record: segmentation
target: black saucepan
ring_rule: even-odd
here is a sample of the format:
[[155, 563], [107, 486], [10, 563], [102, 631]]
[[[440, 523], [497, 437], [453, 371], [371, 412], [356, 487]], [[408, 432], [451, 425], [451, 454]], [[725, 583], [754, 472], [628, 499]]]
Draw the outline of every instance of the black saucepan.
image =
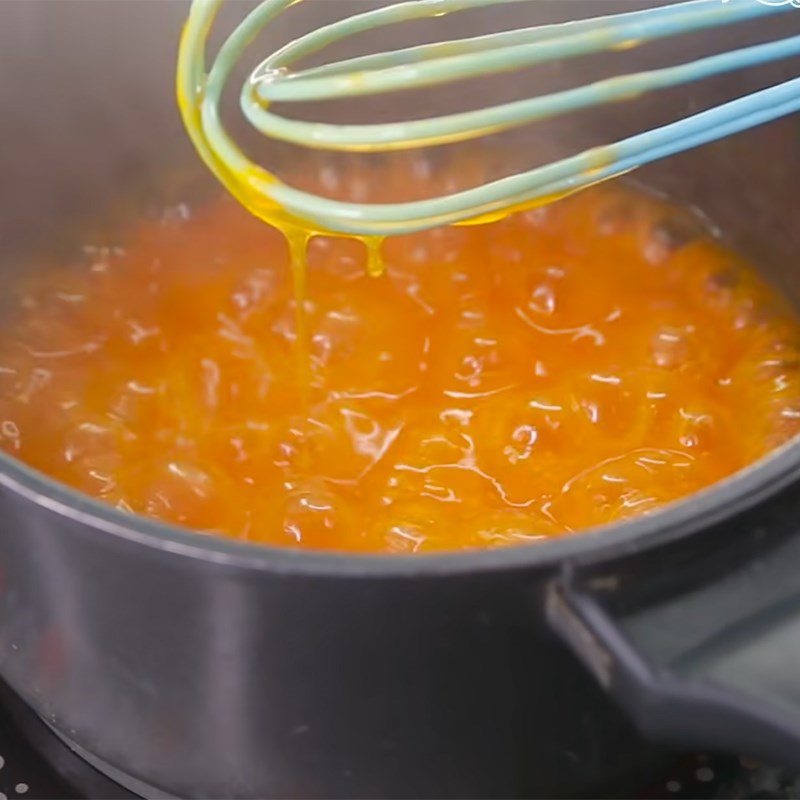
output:
[[[0, 676], [58, 733], [93, 763], [143, 794], [205, 797], [564, 796], [620, 791], [637, 770], [660, 756], [656, 744], [728, 750], [800, 767], [800, 443], [795, 442], [728, 481], [644, 519], [533, 547], [417, 558], [361, 557], [280, 550], [226, 541], [131, 517], [72, 492], [5, 456], [0, 457]], [[8, 276], [69, 245], [60, 232], [80, 230], [112, 209], [139, 210], [192, 183], [213, 187], [186, 142], [172, 99], [173, 59], [185, 3], [5, 0], [0, 11], [0, 262]], [[695, 204], [796, 301], [800, 302], [800, 120], [792, 118], [647, 169], [637, 179], [679, 200]], [[681, 113], [798, 72], [793, 63], [663, 96], [629, 114], [607, 111], [571, 134], [607, 137], [614, 125], [647, 124], [669, 110]], [[273, 27], [274, 40], [364, 5], [362, 1], [309, 0]], [[630, 5], [564, 0], [516, 5], [503, 11], [502, 25]], [[760, 34], [753, 27], [654, 50], [675, 59], [689, 47], [727, 44]], [[466, 33], [496, 22], [496, 9], [458, 22]], [[769, 31], [800, 30], [800, 9]], [[497, 95], [527, 87], [508, 77], [494, 85]], [[555, 80], [572, 75], [555, 64], [536, 74]], [[420, 100], [422, 112], [465, 96]], [[648, 52], [628, 51], [626, 66], [647, 63]], [[575, 62], [579, 80], [591, 74]]]

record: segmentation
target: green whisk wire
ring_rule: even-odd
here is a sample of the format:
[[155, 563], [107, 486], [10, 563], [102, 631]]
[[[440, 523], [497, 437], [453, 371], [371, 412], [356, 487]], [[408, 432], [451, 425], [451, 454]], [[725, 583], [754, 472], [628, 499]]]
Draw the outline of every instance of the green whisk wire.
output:
[[[415, 19], [438, 17], [472, 8], [537, 0], [412, 0], [367, 11], [322, 27], [292, 41], [261, 62], [245, 81], [240, 97], [241, 110], [251, 125], [267, 137], [318, 149], [348, 151], [392, 151], [473, 139], [574, 111], [634, 97], [800, 54], [800, 35], [738, 49], [673, 66], [614, 77], [564, 91], [435, 118], [379, 124], [342, 125], [286, 119], [270, 110], [272, 103], [365, 96], [432, 86], [615, 49], [626, 49], [656, 39], [738, 23], [797, 9], [790, 5], [763, 4], [757, 0], [695, 0], [585, 20], [526, 28], [358, 57], [308, 69], [292, 70], [294, 63], [352, 35]], [[222, 94], [235, 66], [261, 30], [298, 0], [265, 0], [248, 14], [224, 43], [207, 71], [205, 45], [222, 0], [193, 0], [181, 43], [177, 80], [184, 120], [199, 154], [222, 182], [240, 199], [257, 197], [263, 209], [282, 212], [319, 230], [369, 236], [405, 233], [486, 215], [502, 209], [565, 194], [662, 158], [698, 146], [800, 110], [800, 78], [796, 78], [652, 130], [468, 190], [414, 202], [361, 204], [327, 199], [285, 185], [247, 158], [223, 127], [219, 111]]]

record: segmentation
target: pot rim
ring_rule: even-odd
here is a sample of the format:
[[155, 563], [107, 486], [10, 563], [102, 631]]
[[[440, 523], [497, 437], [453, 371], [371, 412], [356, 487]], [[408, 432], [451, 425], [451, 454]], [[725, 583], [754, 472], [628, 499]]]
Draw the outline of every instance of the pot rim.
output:
[[608, 559], [686, 538], [709, 526], [747, 510], [794, 483], [800, 484], [800, 435], [740, 471], [707, 488], [666, 505], [652, 514], [622, 522], [593, 527], [577, 534], [534, 543], [491, 549], [477, 549], [413, 555], [368, 554], [278, 547], [202, 533], [121, 510], [60, 483], [7, 454], [0, 451], [0, 486], [47, 510], [98, 532], [166, 553], [231, 567], [278, 573], [340, 577], [389, 578], [416, 577], [552, 567], [563, 560], [592, 561]]

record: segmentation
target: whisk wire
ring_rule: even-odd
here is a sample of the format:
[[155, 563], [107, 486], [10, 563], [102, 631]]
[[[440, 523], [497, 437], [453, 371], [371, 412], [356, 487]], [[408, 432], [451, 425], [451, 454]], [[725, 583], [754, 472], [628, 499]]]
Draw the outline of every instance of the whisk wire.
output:
[[785, 6], [764, 5], [748, 0], [726, 5], [714, 0], [699, 0], [517, 31], [480, 37], [480, 47], [472, 50], [469, 38], [458, 43], [466, 52], [450, 55], [445, 49], [456, 42], [442, 43], [412, 62], [387, 67], [381, 62], [387, 54], [366, 56], [374, 60], [344, 74], [339, 73], [348, 66], [347, 61], [291, 73], [283, 71], [300, 59], [356, 34], [385, 25], [422, 17], [441, 16], [455, 11], [507, 2], [503, 0], [443, 0], [438, 3], [413, 1], [363, 13], [316, 30], [290, 43], [262, 62], [258, 74], [251, 83], [262, 100], [290, 102], [347, 97], [426, 87], [525, 67], [549, 61], [564, 60], [617, 48], [626, 48], [658, 39], [736, 23], [785, 11]]
[[297, 190], [283, 184], [274, 187], [275, 197], [287, 208], [310, 211], [312, 218], [336, 220], [342, 227], [333, 230], [347, 230], [348, 224], [368, 234], [405, 232], [454, 223], [470, 217], [489, 215], [506, 207], [523, 204], [533, 198], [555, 197], [578, 190], [660, 159], [741, 131], [800, 110], [800, 78], [758, 93], [751, 112], [743, 116], [736, 100], [677, 122], [631, 137], [615, 144], [596, 148], [531, 171], [501, 179], [476, 188], [441, 197], [409, 203], [365, 205], [331, 200]]
[[249, 102], [243, 97], [242, 109], [249, 122], [260, 132], [269, 137], [318, 149], [350, 151], [397, 150], [468, 140], [594, 106], [634, 98], [654, 91], [671, 88], [717, 75], [800, 54], [800, 35], [776, 42], [753, 46], [670, 67], [609, 78], [586, 86], [478, 110], [426, 119], [373, 125], [337, 125], [288, 119], [268, 112], [260, 104]]
[[[632, 47], [646, 41], [784, 12], [792, 7], [757, 3], [749, 0], [723, 4], [716, 0], [697, 0], [592, 19], [506, 32], [360, 57], [290, 73], [291, 64], [349, 36], [381, 26], [477, 7], [524, 0], [411, 0], [337, 21], [294, 40], [260, 63], [242, 89], [240, 106], [251, 124], [267, 136], [321, 149], [384, 151], [469, 139], [580, 109], [629, 98], [708, 77], [800, 54], [800, 36], [739, 49], [670, 67], [614, 77], [585, 86], [470, 112], [382, 125], [335, 125], [287, 119], [268, 111], [271, 102], [357, 96], [420, 87], [606, 50]], [[478, 187], [435, 198], [405, 203], [361, 204], [327, 199], [287, 186], [249, 160], [225, 131], [218, 112], [222, 91], [242, 53], [264, 26], [298, 0], [266, 0], [249, 14], [224, 43], [207, 74], [205, 70], [205, 43], [221, 0], [194, 0], [181, 45], [178, 74], [178, 94], [199, 103], [182, 102], [184, 117], [199, 153], [228, 188], [240, 198], [257, 196], [266, 208], [282, 207], [287, 214], [327, 231], [371, 235], [408, 232], [491, 214], [503, 208], [562, 195], [653, 161], [800, 110], [800, 79], [791, 80], [635, 136]]]

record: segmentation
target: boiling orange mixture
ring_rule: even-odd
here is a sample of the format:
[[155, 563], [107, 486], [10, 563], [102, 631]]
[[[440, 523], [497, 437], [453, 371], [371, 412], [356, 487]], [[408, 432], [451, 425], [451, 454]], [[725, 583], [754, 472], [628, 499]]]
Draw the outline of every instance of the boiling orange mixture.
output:
[[710, 237], [695, 220], [650, 197], [613, 185], [488, 225], [438, 230], [385, 242], [386, 275], [376, 279], [365, 274], [363, 246], [353, 241], [317, 238], [309, 249], [306, 348], [297, 346], [296, 309], [283, 238], [227, 199], [143, 224], [119, 247], [87, 247], [82, 262], [41, 272], [18, 287], [15, 313], [0, 335], [0, 433], [4, 449], [55, 478], [121, 508], [205, 531], [284, 546], [403, 553], [530, 542], [645, 513], [729, 475], [800, 431], [800, 324], [741, 260]]

